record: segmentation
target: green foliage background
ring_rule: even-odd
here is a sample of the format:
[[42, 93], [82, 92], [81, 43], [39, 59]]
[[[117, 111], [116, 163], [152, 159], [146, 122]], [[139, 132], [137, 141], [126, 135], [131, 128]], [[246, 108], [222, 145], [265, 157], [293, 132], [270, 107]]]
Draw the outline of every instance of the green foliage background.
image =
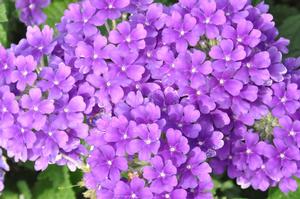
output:
[[[35, 172], [32, 163], [20, 164], [9, 161], [10, 169], [6, 176], [5, 186], [5, 190], [0, 197], [0, 199], [68, 199], [83, 198], [83, 194], [86, 190], [82, 186], [82, 175], [81, 171], [71, 172], [65, 167], [51, 166], [44, 172]], [[289, 56], [300, 56], [300, 0], [265, 0], [270, 6], [270, 11], [273, 15], [281, 36], [288, 38], [291, 42]], [[234, 181], [230, 180], [225, 176], [216, 176], [214, 179], [215, 187], [213, 192], [216, 199], [300, 199], [300, 187], [296, 192], [286, 195], [280, 192], [278, 188], [273, 188], [266, 192], [256, 191], [250, 188], [245, 190], [239, 188]], [[15, 9], [13, 0], [0, 0], [0, 43], [8, 48], [11, 43], [16, 43], [25, 36], [26, 28], [18, 19], [18, 14]], [[48, 17], [46, 23], [53, 27], [60, 19], [69, 3], [77, 1], [75, 0], [52, 0], [51, 5], [44, 10]], [[175, 0], [155, 0], [168, 5], [177, 1]], [[257, 4], [262, 0], [253, 0], [253, 4]]]

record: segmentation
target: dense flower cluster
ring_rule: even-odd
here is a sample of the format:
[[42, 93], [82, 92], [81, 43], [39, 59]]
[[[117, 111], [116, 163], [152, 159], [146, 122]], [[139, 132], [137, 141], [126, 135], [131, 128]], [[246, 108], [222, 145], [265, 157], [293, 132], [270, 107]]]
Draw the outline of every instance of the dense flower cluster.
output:
[[294, 176], [300, 176], [300, 117], [299, 113], [300, 83], [299, 72], [295, 71], [300, 65], [299, 59], [290, 58], [283, 62], [282, 55], [287, 53], [288, 40], [279, 37], [266, 4], [261, 3], [254, 7], [246, 0], [182, 0], [170, 7], [147, 0], [85, 0], [78, 3], [70, 4], [57, 28], [58, 36], [53, 40], [53, 30], [46, 26], [41, 30], [36, 26], [28, 27], [26, 39], [8, 49], [0, 48], [0, 115], [0, 144], [15, 161], [35, 161], [36, 170], [43, 170], [50, 164], [68, 165], [72, 170], [80, 168], [87, 172], [84, 177], [86, 187], [95, 191], [98, 198], [212, 198], [210, 191], [214, 187], [209, 173], [221, 174], [226, 171], [229, 177], [234, 178], [242, 188], [251, 187], [262, 190], [278, 185], [284, 193], [298, 188]]

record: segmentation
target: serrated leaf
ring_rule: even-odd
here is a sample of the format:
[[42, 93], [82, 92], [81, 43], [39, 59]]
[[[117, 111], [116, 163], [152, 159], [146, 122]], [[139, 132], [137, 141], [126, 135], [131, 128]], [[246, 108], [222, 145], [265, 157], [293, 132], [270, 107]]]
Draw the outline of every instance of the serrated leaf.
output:
[[44, 171], [39, 174], [38, 177], [37, 181], [34, 187], [33, 192], [34, 193], [33, 198], [38, 199], [52, 198], [55, 199], [75, 199], [75, 195], [73, 191], [68, 169], [66, 167], [62, 167], [51, 165]]
[[299, 35], [300, 27], [300, 14], [293, 16], [287, 18], [279, 28], [280, 35], [286, 38], [290, 39], [289, 54], [291, 56], [300, 56], [300, 39]]
[[54, 26], [59, 22], [60, 22], [62, 15], [63, 17], [64, 12], [67, 8], [69, 4], [76, 1], [77, 0], [55, 0], [57, 1], [53, 1], [48, 7], [44, 9], [45, 14], [47, 15], [47, 19], [46, 24], [52, 27], [56, 27]]

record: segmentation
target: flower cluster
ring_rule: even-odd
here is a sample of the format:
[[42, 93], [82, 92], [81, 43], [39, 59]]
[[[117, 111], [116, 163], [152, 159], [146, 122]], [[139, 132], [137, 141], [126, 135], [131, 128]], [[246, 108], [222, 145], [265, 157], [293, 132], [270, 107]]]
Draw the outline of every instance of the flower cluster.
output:
[[[278, 185], [283, 192], [294, 191], [297, 187], [294, 177], [300, 174], [300, 122], [299, 107], [300, 89], [299, 72], [294, 72], [300, 65], [299, 60], [292, 58], [283, 61], [282, 55], [287, 53], [288, 40], [278, 37], [278, 32], [264, 2], [253, 7], [247, 0], [236, 1], [232, 0], [182, 0], [170, 7], [147, 0], [85, 0], [78, 3], [70, 4], [57, 27], [58, 35], [53, 39], [53, 30], [46, 25], [41, 31], [37, 26], [28, 27], [26, 39], [8, 49], [0, 48], [0, 144], [15, 161], [35, 161], [36, 170], [44, 170], [48, 164], [68, 165], [70, 169], [82, 168], [86, 173], [84, 179], [86, 187], [94, 191], [98, 198], [212, 198], [211, 190], [213, 186], [210, 173], [220, 174], [227, 171], [229, 177], [237, 179], [237, 183], [243, 188], [251, 186], [256, 189], [264, 190]], [[40, 8], [47, 4], [39, 3]]]

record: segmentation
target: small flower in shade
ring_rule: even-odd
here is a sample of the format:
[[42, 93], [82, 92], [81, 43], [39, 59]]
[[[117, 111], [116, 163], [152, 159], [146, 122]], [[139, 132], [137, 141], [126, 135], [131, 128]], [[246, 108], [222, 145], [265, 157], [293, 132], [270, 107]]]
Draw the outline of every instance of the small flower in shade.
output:
[[248, 132], [244, 137], [245, 140], [244, 143], [239, 144], [235, 149], [233, 153], [234, 153], [233, 160], [232, 160], [234, 165], [240, 170], [242, 170], [248, 168], [253, 171], [259, 168], [260, 168], [263, 163], [263, 159], [262, 158], [257, 152], [257, 144], [259, 141], [259, 135], [255, 133], [252, 133]]
[[113, 62], [111, 66], [115, 70], [125, 79], [129, 79], [133, 81], [138, 81], [142, 79], [142, 76], [145, 71], [145, 67], [137, 63], [137, 60], [139, 55], [137, 51], [127, 52], [129, 51], [124, 51], [121, 49], [116, 49], [115, 52], [111, 53], [111, 59]]
[[241, 65], [241, 61], [246, 57], [246, 53], [243, 46], [241, 45], [234, 46], [234, 44], [232, 40], [222, 40], [218, 46], [213, 46], [210, 51], [209, 54], [211, 58], [215, 59], [215, 61], [213, 61], [213, 69], [219, 72], [224, 71], [227, 69], [232, 70], [238, 70]]
[[13, 52], [9, 50], [6, 50], [1, 44], [0, 46], [0, 84], [5, 83], [3, 82], [10, 83], [11, 81], [11, 74], [15, 66], [14, 65], [15, 56]]
[[160, 141], [159, 141], [161, 134], [161, 130], [160, 130], [158, 125], [154, 123], [152, 124], [146, 124], [148, 125], [143, 124], [139, 125], [136, 129], [136, 134], [139, 138], [131, 141], [128, 146], [128, 153], [133, 155], [134, 153], [138, 153], [138, 156], [140, 160], [148, 160], [150, 159], [152, 154], [157, 154], [158, 150], [160, 146]]
[[54, 101], [52, 100], [43, 100], [42, 97], [42, 93], [40, 89], [38, 88], [33, 88], [29, 91], [29, 95], [23, 95], [21, 99], [21, 107], [27, 111], [22, 113], [18, 116], [18, 120], [22, 125], [27, 127], [31, 127], [37, 130], [41, 130], [41, 129], [44, 125], [47, 119], [46, 115], [52, 113], [54, 110]]
[[134, 177], [130, 182], [130, 184], [128, 184], [122, 181], [119, 181], [116, 185], [114, 191], [114, 198], [119, 198], [138, 199], [152, 199], [153, 197], [152, 193], [148, 187], [145, 187], [145, 183], [144, 180]]
[[17, 83], [17, 89], [21, 91], [24, 91], [27, 85], [32, 86], [34, 83], [37, 77], [37, 76], [34, 72], [37, 66], [37, 64], [33, 57], [30, 55], [25, 57], [23, 56], [18, 56], [15, 61], [15, 64], [17, 68], [17, 70], [14, 70], [11, 75], [11, 81]]
[[120, 17], [122, 9], [126, 8], [130, 3], [130, 0], [90, 0], [92, 5], [96, 7], [99, 11], [98, 14], [100, 18], [109, 19], [116, 19]]
[[196, 138], [201, 130], [201, 125], [197, 123], [196, 123], [200, 116], [200, 112], [192, 105], [188, 105], [184, 106], [180, 104], [176, 104], [169, 107], [168, 113], [169, 119], [170, 121], [166, 125], [175, 128], [180, 129], [182, 133], [186, 136], [190, 138]]
[[217, 6], [215, 1], [206, 0], [202, 0], [200, 4], [199, 2], [199, 8], [197, 5], [196, 7], [192, 9], [192, 14], [198, 18], [200, 29], [204, 30], [206, 35], [209, 39], [215, 38], [220, 35], [219, 34], [219, 30], [218, 26], [222, 25], [226, 23], [226, 19], [225, 14], [223, 10], [219, 10], [218, 11]]
[[75, 51], [75, 53], [78, 58], [75, 63], [75, 67], [78, 68], [80, 72], [84, 74], [88, 73], [92, 68], [94, 72], [94, 73], [99, 75], [102, 74], [108, 70], [107, 65], [107, 64], [104, 60], [105, 57], [106, 59], [107, 53], [106, 46], [107, 42], [106, 38], [100, 35], [96, 36], [94, 41], [93, 46], [90, 45], [83, 41], [79, 42]]
[[231, 26], [224, 26], [224, 27], [222, 31], [222, 36], [227, 39], [230, 39], [246, 46], [248, 46], [252, 48], [256, 46], [261, 42], [260, 38], [261, 36], [261, 32], [258, 30], [253, 28], [253, 24], [249, 21], [245, 20], [242, 20], [237, 23], [237, 27], [235, 28]]
[[55, 127], [57, 127], [64, 130], [65, 129], [69, 128], [67, 127], [73, 128], [77, 128], [79, 124], [82, 124], [84, 117], [83, 113], [86, 107], [86, 105], [84, 101], [82, 96], [75, 96], [72, 98], [64, 104], [61, 108], [61, 112], [57, 116], [55, 121], [54, 122]]
[[268, 53], [269, 51], [271, 62], [271, 64], [269, 68], [269, 72], [272, 79], [276, 82], [280, 82], [284, 80], [284, 76], [287, 72], [287, 68], [285, 66], [282, 62], [282, 54], [277, 48], [273, 46], [274, 47], [269, 48]]
[[70, 4], [68, 8], [69, 9], [65, 11], [65, 16], [68, 21], [69, 19], [69, 24], [66, 24], [66, 29], [68, 30], [69, 36], [75, 35], [82, 32], [87, 37], [89, 37], [94, 35], [99, 32], [96, 26], [104, 25], [105, 19], [96, 15], [95, 16], [96, 10], [96, 8], [92, 5], [90, 1], [83, 1], [82, 4]]
[[182, 174], [179, 180], [179, 186], [185, 189], [191, 188], [195, 188], [198, 186], [198, 182], [205, 181], [210, 181], [210, 177], [209, 173], [213, 172], [212, 171], [210, 166], [205, 162], [206, 158], [205, 152], [204, 154], [199, 147], [197, 147], [195, 148], [189, 152], [188, 159], [186, 162], [179, 170]]
[[91, 74], [87, 76], [87, 81], [91, 84], [96, 88], [100, 90], [99, 91], [98, 95], [102, 97], [103, 98], [108, 98], [111, 102], [116, 103], [118, 103], [124, 96], [124, 92], [122, 87], [121, 86], [122, 82], [121, 78], [117, 75], [115, 71], [110, 71], [108, 72], [103, 74], [103, 77], [96, 74]]
[[274, 137], [284, 140], [287, 145], [295, 145], [299, 147], [300, 145], [300, 121], [298, 120], [293, 120], [288, 116], [284, 116], [279, 119], [279, 121], [280, 127], [275, 127], [274, 130]]
[[291, 192], [295, 192], [297, 190], [298, 186], [298, 184], [296, 180], [290, 177], [291, 178], [282, 178], [284, 179], [280, 180], [279, 185], [280, 190], [285, 193]]
[[136, 123], [133, 121], [128, 121], [127, 118], [122, 115], [119, 115], [121, 116], [111, 118], [110, 122], [108, 126], [105, 131], [104, 138], [105, 141], [109, 143], [115, 143], [116, 153], [118, 155], [125, 155], [126, 151], [128, 151], [129, 146], [130, 142], [134, 137], [135, 139], [135, 133], [134, 131], [136, 127]]
[[196, 26], [197, 20], [191, 15], [186, 13], [183, 17], [178, 11], [173, 11], [171, 15], [171, 16], [166, 19], [166, 24], [167, 28], [163, 30], [162, 35], [162, 41], [167, 44], [174, 43], [176, 44], [176, 49], [178, 52], [182, 52], [186, 51], [189, 45], [194, 46], [196, 45], [199, 39], [201, 34], [200, 29]]
[[285, 114], [293, 114], [299, 109], [300, 105], [299, 101], [298, 101], [300, 97], [300, 92], [297, 85], [293, 83], [287, 83], [281, 82], [272, 85], [273, 93], [273, 97], [271, 102], [270, 105], [272, 109], [272, 114], [277, 117], [283, 116]]
[[257, 85], [262, 85], [266, 83], [271, 77], [268, 68], [270, 66], [271, 62], [269, 54], [267, 51], [263, 51], [257, 53], [253, 55], [251, 59], [244, 64], [242, 66], [239, 70], [235, 76], [239, 79], [245, 83], [249, 83], [250, 79], [251, 80]]
[[166, 135], [167, 143], [162, 146], [161, 152], [164, 159], [170, 159], [174, 165], [174, 166], [178, 167], [185, 162], [186, 158], [186, 154], [188, 153], [190, 147], [189, 147], [187, 138], [185, 138], [179, 130], [169, 129], [168, 129], [166, 133]]
[[38, 84], [43, 91], [49, 91], [48, 99], [58, 99], [65, 93], [69, 92], [72, 88], [74, 86], [75, 80], [71, 75], [71, 68], [67, 66], [63, 63], [59, 63], [57, 70], [50, 67], [44, 67], [40, 74], [41, 78], [43, 79], [38, 82]]
[[6, 162], [4, 155], [3, 157], [2, 149], [0, 149], [0, 193], [4, 188], [4, 177], [6, 172], [9, 171], [9, 166]]
[[139, 49], [144, 49], [145, 47], [145, 43], [144, 39], [146, 38], [147, 34], [147, 32], [142, 24], [138, 24], [134, 27], [131, 27], [130, 23], [126, 21], [125, 21], [117, 25], [117, 30], [112, 30], [109, 34], [109, 41], [114, 44], [119, 44], [120, 48], [126, 50], [130, 49], [134, 50]]
[[115, 151], [113, 147], [109, 145], [105, 145], [95, 149], [91, 152], [89, 159], [87, 161], [90, 167], [93, 168], [92, 173], [98, 180], [103, 180], [107, 178], [109, 178], [113, 180], [117, 180], [120, 179], [120, 172], [126, 170], [127, 170], [127, 161], [124, 157], [120, 157], [116, 156]]
[[46, 15], [42, 12], [42, 9], [46, 7], [50, 4], [50, 0], [17, 0], [16, 3], [16, 7], [18, 10], [19, 8], [21, 12], [20, 17], [21, 21], [25, 23], [27, 25], [39, 25], [43, 23], [46, 19]]
[[165, 161], [159, 156], [155, 156], [155, 157], [151, 159], [151, 166], [144, 167], [143, 172], [143, 177], [147, 179], [151, 183], [150, 188], [153, 193], [161, 193], [165, 191], [169, 192], [173, 190], [173, 189], [177, 184], [176, 174], [177, 170], [175, 166], [172, 164], [171, 160], [165, 160]]
[[50, 27], [46, 25], [42, 30], [37, 26], [32, 26], [34, 27], [29, 26], [27, 29], [27, 31], [26, 35], [27, 41], [32, 48], [32, 49], [31, 53], [35, 56], [34, 57], [40, 58], [43, 55], [50, 55], [53, 50], [56, 44], [56, 42], [53, 42], [53, 35], [54, 31]]
[[9, 87], [5, 86], [1, 87], [0, 88], [0, 127], [1, 129], [6, 128], [14, 124], [14, 114], [17, 114], [19, 111], [19, 106], [18, 102], [17, 102], [14, 94], [10, 92]]
[[175, 189], [170, 192], [165, 192], [160, 194], [156, 194], [154, 195], [154, 199], [185, 199], [187, 198], [187, 194], [186, 190], [182, 189]]

